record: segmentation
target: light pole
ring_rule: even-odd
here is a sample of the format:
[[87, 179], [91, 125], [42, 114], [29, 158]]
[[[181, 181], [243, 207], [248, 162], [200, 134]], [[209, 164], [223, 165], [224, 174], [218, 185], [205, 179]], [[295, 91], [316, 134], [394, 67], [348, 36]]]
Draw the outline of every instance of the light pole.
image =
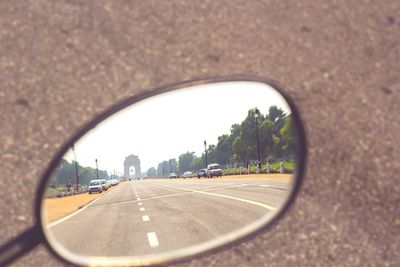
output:
[[98, 172], [98, 161], [99, 160], [95, 159], [96, 167], [96, 173], [97, 181], [99, 179]]
[[78, 191], [79, 181], [78, 171], [78, 167], [77, 163], [76, 156], [74, 148], [74, 145], [72, 145], [72, 150], [74, 155], [75, 163], [76, 180], [76, 184], [75, 191]]
[[206, 148], [207, 144], [206, 140], [204, 140], [204, 144], [205, 154], [205, 164], [206, 162], [205, 166], [206, 164], [206, 170], [208, 165], [207, 153], [207, 149]]
[[257, 165], [257, 173], [260, 173], [260, 159], [259, 142], [259, 138], [258, 121], [259, 115], [259, 111], [256, 107], [255, 112], [256, 129], [257, 146], [257, 160], [258, 158]]

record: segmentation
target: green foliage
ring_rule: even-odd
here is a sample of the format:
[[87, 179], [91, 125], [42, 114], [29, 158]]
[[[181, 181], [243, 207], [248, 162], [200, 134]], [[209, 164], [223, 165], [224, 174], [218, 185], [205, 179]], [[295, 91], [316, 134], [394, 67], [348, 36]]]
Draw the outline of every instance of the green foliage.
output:
[[158, 176], [157, 175], [157, 171], [154, 167], [150, 167], [152, 168], [149, 168], [147, 172], [147, 176], [152, 177]]
[[204, 161], [203, 157], [194, 157], [194, 159], [193, 159], [190, 167], [189, 170], [195, 171], [206, 167], [205, 164], [205, 159]]
[[157, 170], [159, 178], [160, 177], [167, 177], [169, 173], [169, 163], [168, 161], [164, 161], [160, 163], [159, 162]]
[[274, 122], [279, 120], [283, 120], [285, 117], [286, 116], [282, 110], [275, 106], [271, 106], [269, 109], [268, 118], [272, 121]]
[[[295, 163], [292, 161], [283, 161], [283, 164], [287, 171], [290, 172], [294, 171], [295, 167]], [[279, 173], [280, 171], [280, 162], [272, 162], [271, 164], [270, 162], [270, 167], [271, 173]], [[235, 167], [237, 168], [227, 168], [224, 170], [225, 174], [240, 174], [240, 167]], [[253, 173], [257, 173], [257, 168], [256, 164], [251, 164], [250, 168], [250, 172]], [[263, 173], [265, 173], [267, 168], [267, 164], [262, 164], [262, 168], [261, 169]], [[242, 169], [242, 173], [245, 174], [247, 173], [247, 168], [243, 167]]]
[[[209, 144], [206, 149], [208, 164], [213, 163], [218, 163], [223, 166], [226, 165], [238, 164], [244, 166], [248, 163], [258, 161], [257, 138], [258, 135], [259, 144], [258, 147], [261, 161], [265, 163], [267, 160], [272, 161], [294, 160], [294, 142], [291, 115], [286, 115], [283, 110], [275, 106], [271, 106], [267, 114], [263, 115], [256, 109], [249, 110], [246, 118], [240, 124], [236, 123], [231, 126], [230, 133], [219, 136], [217, 144]], [[158, 164], [157, 173], [158, 177], [167, 177], [170, 172], [176, 172], [195, 171], [206, 167], [205, 152], [199, 158], [192, 152], [187, 152], [179, 156], [179, 166], [175, 159], [164, 161]]]
[[[97, 179], [96, 170], [90, 167], [84, 167], [73, 161], [70, 163], [63, 159], [60, 163], [58, 168], [53, 173], [49, 182], [49, 185], [60, 184], [64, 185], [68, 183], [74, 184], [77, 182], [76, 175], [76, 166], [77, 164], [78, 171], [79, 185], [88, 185], [91, 179]], [[103, 170], [98, 170], [99, 179], [104, 179], [108, 180], [109, 178], [107, 171]]]
[[179, 158], [179, 168], [181, 172], [189, 171], [190, 169], [190, 167], [194, 158], [194, 152], [187, 152], [185, 153], [180, 155]]
[[[292, 158], [294, 153], [293, 144], [293, 134], [291, 126], [291, 116], [285, 114], [282, 110], [275, 106], [271, 106], [269, 109], [269, 113], [265, 115], [260, 114], [258, 110], [254, 109], [249, 110], [246, 118], [240, 125], [236, 124], [232, 125], [231, 130], [231, 135], [218, 139], [217, 147], [227, 140], [233, 140], [231, 147], [232, 148], [231, 153], [227, 153], [230, 157], [230, 163], [239, 163], [244, 165], [249, 162], [256, 161], [258, 156], [257, 145], [257, 126], [258, 128], [258, 133], [260, 160], [265, 162], [267, 158]], [[219, 158], [221, 163], [227, 163], [227, 159]], [[256, 119], [256, 113], [258, 113], [258, 119]]]
[[169, 162], [169, 166], [168, 164], [169, 169], [169, 173], [177, 173], [178, 171], [178, 164], [176, 160], [177, 159], [171, 159], [167, 162]]
[[232, 153], [233, 137], [230, 136], [226, 134], [218, 137], [218, 142], [216, 148], [216, 155], [217, 161], [221, 164], [229, 164], [232, 157]]
[[236, 137], [232, 145], [232, 150], [234, 154], [235, 158], [234, 156], [235, 161], [241, 162], [244, 163], [248, 157], [250, 153], [249, 153], [251, 149], [244, 141], [241, 135]]

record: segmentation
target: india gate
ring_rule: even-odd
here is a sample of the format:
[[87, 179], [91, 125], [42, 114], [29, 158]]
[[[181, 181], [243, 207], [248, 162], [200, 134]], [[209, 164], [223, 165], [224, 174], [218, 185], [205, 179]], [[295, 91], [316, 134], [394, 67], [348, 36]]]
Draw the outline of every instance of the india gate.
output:
[[133, 178], [135, 179], [142, 178], [141, 175], [140, 160], [138, 157], [138, 156], [132, 154], [128, 156], [127, 156], [124, 161], [124, 176], [126, 179]]

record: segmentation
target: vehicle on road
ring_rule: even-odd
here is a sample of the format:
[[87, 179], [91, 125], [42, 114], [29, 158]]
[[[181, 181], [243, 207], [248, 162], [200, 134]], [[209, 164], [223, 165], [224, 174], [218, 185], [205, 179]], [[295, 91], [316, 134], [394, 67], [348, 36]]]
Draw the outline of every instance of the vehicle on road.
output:
[[169, 178], [178, 178], [177, 174], [175, 173], [170, 173]]
[[217, 163], [212, 163], [207, 166], [207, 169], [209, 173], [209, 177], [212, 178], [214, 176], [218, 177], [222, 177], [223, 173], [222, 169], [221, 169], [219, 164]]
[[115, 179], [113, 179], [109, 181], [109, 183], [111, 186], [115, 186], [119, 184], [119, 180]]
[[192, 178], [193, 177], [193, 173], [190, 171], [186, 171], [185, 173], [184, 171], [183, 178]]
[[208, 177], [208, 170], [206, 169], [201, 169], [199, 170], [198, 170], [197, 174], [198, 178], [204, 177], [204, 178]]
[[101, 184], [104, 191], [107, 191], [108, 190], [110, 186], [105, 179], [101, 179], [99, 180]]
[[101, 184], [100, 180], [91, 180], [89, 183], [88, 189], [88, 193], [91, 194], [94, 192], [102, 193], [103, 189], [103, 188]]

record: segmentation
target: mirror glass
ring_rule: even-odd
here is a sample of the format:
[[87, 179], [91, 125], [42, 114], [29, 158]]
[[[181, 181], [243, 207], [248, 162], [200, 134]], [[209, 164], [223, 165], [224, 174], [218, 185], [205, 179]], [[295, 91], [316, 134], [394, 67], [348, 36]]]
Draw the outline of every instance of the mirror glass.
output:
[[133, 104], [115, 113], [94, 127], [68, 148], [49, 178], [42, 198], [41, 211], [42, 224], [46, 236], [55, 251], [79, 264], [109, 263], [134, 264], [152, 264], [199, 253], [233, 241], [259, 229], [275, 217], [286, 203], [291, 194], [299, 162], [299, 147], [293, 114], [284, 98], [273, 88], [267, 84], [258, 82], [236, 81], [193, 85], [159, 94]]

